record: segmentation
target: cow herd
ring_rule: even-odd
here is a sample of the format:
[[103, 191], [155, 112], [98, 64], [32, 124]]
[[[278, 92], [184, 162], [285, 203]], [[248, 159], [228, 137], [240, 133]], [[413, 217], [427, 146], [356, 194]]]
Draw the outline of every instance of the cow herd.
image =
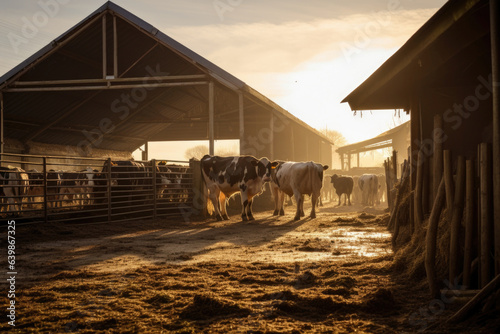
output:
[[0, 197], [1, 211], [10, 214], [18, 214], [22, 212], [37, 211], [45, 204], [47, 209], [82, 209], [90, 205], [101, 205], [111, 203], [115, 206], [130, 206], [150, 203], [154, 192], [156, 200], [171, 203], [186, 203], [192, 188], [192, 177], [189, 173], [187, 166], [171, 164], [161, 161], [153, 167], [151, 162], [121, 161], [106, 160], [101, 168], [97, 169], [89, 167], [76, 171], [64, 171], [51, 169], [44, 173], [35, 169], [26, 171], [18, 167], [0, 167]]
[[254, 197], [261, 194], [265, 183], [270, 182], [275, 207], [273, 215], [284, 215], [284, 201], [286, 196], [293, 197], [296, 203], [296, 209], [294, 220], [298, 220], [305, 215], [303, 209], [304, 195], [309, 195], [312, 203], [310, 217], [315, 219], [317, 203], [322, 199], [322, 189], [326, 181], [332, 185], [338, 196], [338, 205], [341, 205], [341, 196], [345, 195], [344, 204], [351, 204], [351, 195], [355, 197], [354, 201], [366, 205], [372, 206], [380, 203], [379, 188], [383, 188], [379, 183], [379, 176], [372, 174], [367, 174], [357, 177], [334, 175], [330, 177], [323, 178], [324, 171], [328, 169], [327, 165], [311, 162], [301, 162], [271, 161], [266, 158], [259, 159], [249, 156], [221, 157], [206, 155], [201, 159], [201, 166], [202, 178], [207, 186], [211, 210], [217, 220], [228, 220], [227, 208], [228, 200], [233, 194], [241, 193], [242, 211], [241, 217], [243, 221], [253, 220], [252, 205]]

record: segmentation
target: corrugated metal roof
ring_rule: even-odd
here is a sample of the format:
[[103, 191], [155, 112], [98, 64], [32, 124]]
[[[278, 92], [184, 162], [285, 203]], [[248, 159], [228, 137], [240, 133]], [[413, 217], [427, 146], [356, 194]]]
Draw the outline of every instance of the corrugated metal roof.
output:
[[[212, 80], [216, 82], [215, 106], [216, 139], [238, 138], [238, 92], [243, 93], [245, 106], [256, 120], [265, 119], [262, 115], [272, 112], [280, 113], [308, 131], [328, 142], [326, 137], [250, 87], [242, 81], [171, 38], [138, 17], [112, 2], [107, 2], [83, 20], [0, 78], [5, 108], [5, 136], [24, 142], [34, 141], [52, 144], [82, 145], [87, 141], [94, 141], [100, 148], [133, 151], [147, 141], [160, 140], [194, 140], [207, 139], [208, 109], [208, 90], [206, 85], [195, 84], [196, 80], [187, 80], [191, 85], [157, 88], [143, 84], [158, 84], [156, 80], [146, 81], [153, 76], [207, 75], [203, 81]], [[143, 82], [134, 82], [122, 89], [82, 89], [84, 85], [96, 86], [92, 83], [78, 83], [78, 89], [59, 91], [14, 91], [13, 88], [71, 88], [69, 84], [48, 85], [48, 81], [103, 78], [102, 51], [102, 16], [106, 16], [107, 62], [107, 74], [113, 73], [113, 18], [116, 18], [118, 61], [118, 78], [109, 82], [103, 81], [102, 85], [119, 84], [118, 79], [144, 78]], [[38, 81], [44, 84], [20, 85], [28, 81]]]

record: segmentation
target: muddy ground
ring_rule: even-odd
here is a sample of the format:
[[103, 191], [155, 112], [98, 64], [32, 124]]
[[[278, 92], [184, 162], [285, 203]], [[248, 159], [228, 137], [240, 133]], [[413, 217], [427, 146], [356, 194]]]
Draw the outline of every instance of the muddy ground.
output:
[[[269, 212], [257, 213], [255, 222], [241, 222], [237, 214], [228, 221], [205, 220], [186, 222], [182, 219], [87, 225], [58, 224], [18, 226], [16, 230], [16, 327], [10, 327], [4, 315], [0, 329], [21, 333], [273, 333], [415, 333], [427, 328], [428, 332], [441, 333], [454, 332], [485, 333], [484, 323], [475, 321], [456, 325], [444, 325], [443, 321], [460, 305], [446, 305], [446, 310], [440, 310], [440, 303], [431, 303], [425, 282], [410, 282], [392, 266], [393, 252], [386, 227], [388, 216], [381, 208], [339, 207], [328, 204], [318, 212], [318, 218], [294, 221], [292, 208], [285, 217], [273, 217]], [[7, 305], [7, 287], [3, 284], [2, 305]], [[6, 251], [2, 250], [2, 268], [7, 268]], [[2, 228], [2, 245], [6, 245], [6, 228]]]

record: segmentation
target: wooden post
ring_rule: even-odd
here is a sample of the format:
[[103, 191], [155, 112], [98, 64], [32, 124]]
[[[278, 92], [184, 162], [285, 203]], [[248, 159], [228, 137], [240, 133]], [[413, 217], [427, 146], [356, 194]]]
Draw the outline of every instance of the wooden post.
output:
[[118, 50], [117, 31], [117, 24], [116, 17], [117, 16], [113, 15], [113, 76], [115, 79], [118, 78]]
[[348, 169], [350, 172], [351, 168], [351, 153], [347, 153], [348, 155], [347, 159], [348, 163]]
[[360, 152], [357, 152], [357, 166], [359, 169], [360, 165]]
[[444, 176], [446, 195], [446, 201], [447, 217], [448, 223], [451, 223], [452, 219], [453, 212], [454, 190], [453, 171], [451, 157], [451, 152], [448, 150], [444, 150], [443, 153]]
[[343, 170], [345, 170], [344, 159], [344, 153], [340, 153], [339, 156], [340, 154], [341, 164], [341, 170], [345, 171]]
[[42, 160], [43, 166], [42, 164], [43, 176], [43, 191], [44, 201], [43, 205], [44, 213], [44, 219], [45, 223], [48, 223], [48, 185], [47, 164], [46, 157], [43, 157]]
[[415, 217], [414, 218], [415, 230], [422, 226], [423, 220], [422, 198], [423, 180], [423, 173], [424, 155], [422, 151], [423, 150], [419, 150], [417, 162], [416, 173], [417, 173], [416, 180], [415, 188], [414, 203], [414, 213]]
[[111, 171], [112, 167], [112, 163], [111, 158], [108, 158], [106, 163], [109, 168], [106, 174], [107, 184], [107, 195], [108, 215], [108, 222], [111, 222], [112, 218], [112, 175]]
[[153, 219], [156, 219], [157, 217], [157, 169], [156, 161], [154, 158], [152, 161], [151, 159], [152, 173], [152, 182], [153, 188], [152, 186], [153, 200]]
[[494, 192], [493, 196], [494, 222], [494, 236], [495, 248], [494, 252], [495, 262], [495, 274], [500, 275], [500, 59], [499, 61], [500, 53], [500, 5], [498, 0], [490, 0], [490, 30], [491, 48], [493, 93], [492, 96], [492, 104], [493, 114], [492, 118], [493, 128], [493, 186]]
[[474, 215], [475, 188], [474, 181], [475, 177], [474, 172], [474, 165], [472, 160], [466, 160], [466, 188], [465, 211], [465, 238], [464, 257], [463, 280], [463, 285], [465, 288], [469, 288], [471, 284], [471, 276], [472, 252], [473, 238], [476, 229]]
[[0, 163], [3, 159], [4, 149], [4, 97], [3, 93], [0, 92]]
[[391, 189], [390, 182], [389, 176], [390, 178], [389, 167], [387, 160], [385, 160], [384, 163], [384, 167], [386, 179], [386, 190], [388, 206], [391, 213], [392, 211], [393, 205], [390, 192], [392, 188]]
[[434, 144], [433, 155], [433, 198], [435, 199], [437, 195], [440, 179], [441, 181], [443, 170], [443, 156], [442, 133], [443, 129], [442, 122], [442, 116], [438, 114], [434, 116], [433, 146]]
[[245, 130], [244, 109], [244, 98], [243, 93], [239, 92], [238, 95], [239, 120], [239, 130], [240, 150], [240, 155], [246, 154], [244, 145], [245, 141]]
[[449, 265], [449, 282], [453, 285], [458, 282], [459, 271], [460, 247], [459, 243], [460, 237], [460, 230], [463, 213], [464, 204], [465, 182], [465, 176], [466, 172], [465, 159], [463, 156], [459, 156], [457, 162], [456, 186], [454, 199], [451, 212], [453, 212], [451, 221], [450, 244], [450, 253], [449, 257], [450, 261]]
[[103, 15], [102, 18], [102, 71], [103, 79], [106, 79], [107, 73], [107, 31], [106, 15]]
[[215, 138], [214, 127], [214, 112], [215, 114], [214, 103], [215, 100], [214, 95], [214, 84], [212, 80], [208, 85], [209, 105], [209, 122], [208, 126], [209, 126], [208, 132], [209, 134], [209, 154], [213, 156], [214, 154], [214, 142]]
[[426, 237], [426, 243], [425, 266], [429, 287], [432, 298], [439, 298], [439, 290], [436, 278], [435, 262], [437, 233], [440, 216], [445, 202], [445, 192], [444, 181], [442, 178], [436, 194], [436, 196], [429, 220], [429, 224]]
[[392, 163], [393, 177], [393, 181], [394, 183], [397, 182], [398, 178], [398, 170], [397, 165], [398, 167], [397, 160], [397, 151], [395, 150], [393, 150], [392, 155]]
[[480, 249], [481, 253], [480, 258], [480, 281], [481, 287], [485, 287], [492, 277], [493, 272], [491, 262], [491, 254], [493, 250], [493, 223], [491, 215], [492, 211], [491, 202], [492, 204], [492, 192], [491, 185], [492, 181], [490, 165], [490, 147], [486, 142], [479, 145], [481, 149], [480, 172], [480, 190], [481, 202], [480, 206], [481, 218], [480, 222], [481, 226], [480, 241]]

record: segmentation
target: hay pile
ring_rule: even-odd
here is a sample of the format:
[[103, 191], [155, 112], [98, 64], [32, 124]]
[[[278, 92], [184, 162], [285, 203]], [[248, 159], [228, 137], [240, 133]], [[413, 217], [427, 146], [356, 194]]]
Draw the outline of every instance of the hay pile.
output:
[[[395, 254], [394, 261], [395, 268], [402, 273], [406, 275], [411, 279], [418, 282], [426, 278], [426, 273], [424, 264], [426, 251], [425, 245], [426, 241], [426, 233], [429, 221], [429, 217], [425, 217], [422, 226], [416, 226], [413, 232], [410, 222], [410, 207], [413, 197], [408, 186], [402, 194], [402, 199], [399, 210], [397, 222], [400, 226], [399, 233], [394, 241], [394, 250]], [[438, 278], [438, 282], [448, 278], [450, 239], [450, 222], [448, 222], [446, 210], [442, 211], [439, 223], [437, 239], [437, 248], [435, 265]]]

